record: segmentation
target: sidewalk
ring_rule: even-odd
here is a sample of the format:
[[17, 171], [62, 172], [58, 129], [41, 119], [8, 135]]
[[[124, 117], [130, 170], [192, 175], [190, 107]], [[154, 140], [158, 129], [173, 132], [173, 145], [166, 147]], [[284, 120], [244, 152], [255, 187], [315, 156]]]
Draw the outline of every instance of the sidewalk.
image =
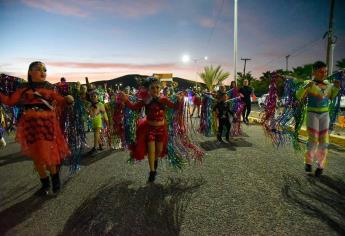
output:
[[[329, 140], [330, 143], [335, 144], [340, 146], [345, 147], [345, 128], [340, 127], [337, 124], [334, 130], [330, 135]], [[250, 114], [249, 121], [252, 123], [260, 123], [260, 112], [254, 111], [253, 110]], [[303, 126], [302, 127], [299, 134], [304, 137], [307, 137], [307, 133], [306, 128], [307, 127]]]

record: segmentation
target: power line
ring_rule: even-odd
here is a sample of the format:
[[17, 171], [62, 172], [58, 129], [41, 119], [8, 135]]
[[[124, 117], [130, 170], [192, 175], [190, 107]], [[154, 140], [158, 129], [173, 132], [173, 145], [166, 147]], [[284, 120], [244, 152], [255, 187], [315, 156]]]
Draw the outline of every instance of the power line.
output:
[[[312, 41], [306, 44], [291, 51], [289, 54], [292, 57], [294, 57], [301, 54], [303, 52], [308, 48], [323, 40], [323, 38], [319, 38], [317, 39]], [[256, 68], [267, 66], [272, 64], [273, 62], [278, 61], [284, 58], [286, 58], [285, 54], [284, 56], [274, 58], [266, 63], [262, 65], [257, 66], [253, 69], [258, 69]]]
[[222, 3], [217, 15], [216, 20], [211, 30], [207, 43], [206, 47], [207, 51], [208, 54], [209, 45], [214, 33], [216, 27], [218, 23], [220, 17], [222, 13], [223, 8], [225, 0], [222, 0]]

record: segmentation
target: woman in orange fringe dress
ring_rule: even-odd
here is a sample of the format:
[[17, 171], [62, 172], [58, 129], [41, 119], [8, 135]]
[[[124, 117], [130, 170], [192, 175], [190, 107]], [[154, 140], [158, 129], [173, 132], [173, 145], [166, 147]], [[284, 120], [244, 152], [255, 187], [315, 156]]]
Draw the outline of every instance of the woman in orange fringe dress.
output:
[[46, 81], [46, 66], [41, 62], [34, 62], [30, 64], [28, 72], [28, 82], [21, 85], [14, 93], [9, 96], [0, 93], [0, 102], [10, 106], [16, 105], [22, 107], [23, 111], [18, 123], [16, 135], [16, 141], [21, 144], [23, 154], [31, 158], [39, 175], [42, 186], [36, 193], [40, 195], [48, 195], [50, 187], [50, 181], [46, 171], [50, 172], [53, 193], [57, 193], [60, 189], [59, 167], [63, 159], [67, 157], [70, 153], [67, 143], [62, 132], [56, 111], [58, 107], [73, 103], [73, 97], [68, 95], [64, 97], [58, 94], [56, 87]]

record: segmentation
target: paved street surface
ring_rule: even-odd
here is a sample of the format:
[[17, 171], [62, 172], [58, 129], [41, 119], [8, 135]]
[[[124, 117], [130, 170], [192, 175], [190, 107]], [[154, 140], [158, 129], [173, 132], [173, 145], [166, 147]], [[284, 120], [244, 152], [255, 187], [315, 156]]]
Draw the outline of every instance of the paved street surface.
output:
[[231, 139], [231, 144], [217, 144], [214, 138], [207, 138], [194, 134], [194, 138], [207, 152], [203, 165], [189, 165], [181, 172], [174, 171], [164, 163], [160, 164], [156, 183], [152, 185], [147, 184], [148, 165], [146, 161], [133, 165], [127, 165], [128, 153], [123, 151], [105, 151], [94, 157], [85, 157], [80, 170], [73, 178], [68, 175], [68, 165], [62, 168], [63, 189], [59, 195], [42, 198], [33, 195], [40, 185], [37, 175], [34, 171], [32, 162], [19, 154], [18, 144], [10, 143], [0, 155], [0, 235], [226, 235], [345, 235], [345, 150], [333, 147], [329, 154], [329, 162], [323, 176], [318, 179], [303, 172], [303, 161], [302, 154], [297, 154], [289, 147], [276, 148], [271, 145], [260, 127], [252, 125], [244, 128], [245, 136]]

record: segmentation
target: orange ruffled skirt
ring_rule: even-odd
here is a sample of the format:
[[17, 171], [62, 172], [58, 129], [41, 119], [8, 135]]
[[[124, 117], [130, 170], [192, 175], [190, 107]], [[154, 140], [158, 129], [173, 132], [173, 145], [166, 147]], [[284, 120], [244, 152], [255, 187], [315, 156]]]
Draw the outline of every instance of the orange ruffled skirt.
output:
[[27, 111], [24, 111], [19, 121], [16, 135], [16, 139], [21, 145], [23, 154], [31, 158], [35, 163], [48, 166], [61, 164], [62, 160], [66, 158], [70, 153], [68, 145], [64, 137], [55, 111], [40, 111], [31, 110]]

